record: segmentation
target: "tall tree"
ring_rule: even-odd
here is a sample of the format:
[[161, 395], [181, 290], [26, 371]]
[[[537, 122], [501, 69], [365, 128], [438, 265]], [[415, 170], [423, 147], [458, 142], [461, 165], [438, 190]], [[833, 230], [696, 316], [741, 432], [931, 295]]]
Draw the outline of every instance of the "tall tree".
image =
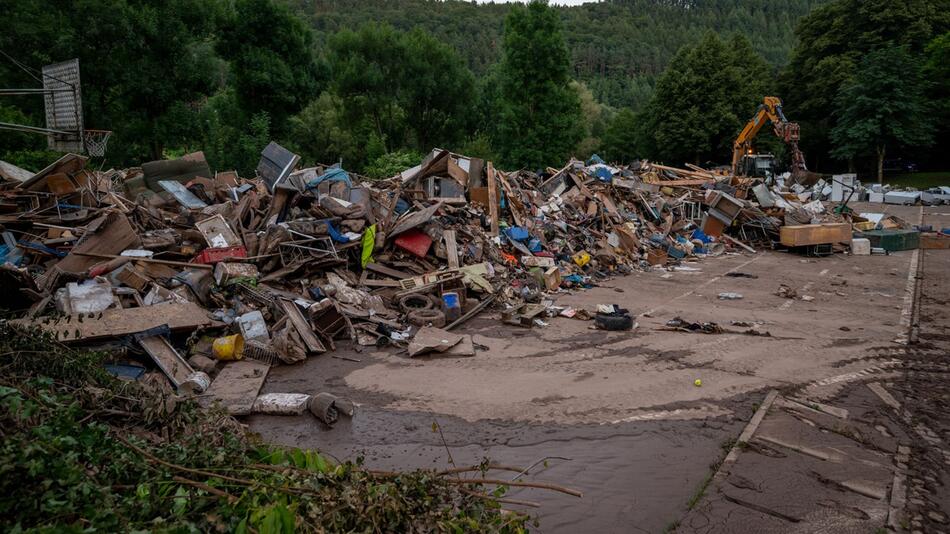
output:
[[568, 53], [561, 32], [561, 24], [555, 10], [542, 1], [534, 0], [526, 6], [514, 6], [506, 19], [501, 70], [501, 89], [498, 141], [504, 164], [513, 167], [519, 166], [538, 167], [562, 161], [569, 156], [583, 134], [580, 124], [580, 103], [577, 92], [570, 86], [570, 65]]
[[602, 151], [602, 156], [608, 161], [622, 163], [628, 163], [637, 156], [638, 143], [637, 139], [637, 115], [629, 108], [622, 108], [610, 121], [603, 136]]
[[351, 130], [359, 131], [362, 137], [375, 137], [376, 143], [382, 143], [385, 153], [402, 145], [406, 129], [405, 110], [400, 107], [398, 98], [403, 77], [401, 69], [406, 55], [404, 43], [399, 34], [391, 26], [372, 24], [362, 25], [358, 31], [344, 30], [334, 35], [329, 42], [329, 59], [332, 76], [332, 89], [342, 99], [345, 115]]
[[354, 162], [355, 168], [386, 153], [409, 147], [424, 153], [436, 146], [451, 146], [468, 136], [475, 96], [475, 79], [453, 49], [419, 28], [404, 34], [387, 25], [365, 24], [357, 31], [343, 30], [331, 38], [329, 60], [333, 79], [331, 89], [342, 104], [344, 122], [337, 125], [341, 129], [352, 133], [352, 137], [363, 140], [363, 157]]
[[928, 146], [932, 140], [932, 125], [923, 89], [924, 85], [918, 63], [905, 46], [879, 49], [869, 54], [861, 61], [853, 81], [841, 88], [836, 99], [837, 111], [835, 118], [837, 123], [830, 133], [836, 146], [832, 154], [842, 159], [849, 159], [870, 153], [875, 156], [875, 173], [879, 183], [883, 182], [883, 162], [888, 149], [903, 146]]
[[735, 36], [727, 43], [711, 32], [694, 45], [682, 48], [659, 79], [654, 96], [644, 114], [647, 142], [643, 149], [646, 155], [672, 163], [692, 162], [698, 164], [710, 161], [725, 161], [731, 151], [732, 142], [742, 126], [755, 111], [767, 91], [770, 77], [768, 64], [753, 49], [744, 37]]
[[[928, 98], [932, 104], [932, 109], [936, 128], [934, 146], [950, 146], [950, 31], [935, 38], [927, 47], [925, 51], [925, 62], [923, 68], [923, 77], [930, 82], [927, 93]], [[950, 155], [944, 151], [927, 151], [924, 159], [925, 163], [935, 168], [950, 168]]]
[[453, 48], [424, 31], [418, 28], [403, 36], [406, 54], [404, 67], [399, 71], [404, 80], [400, 85], [399, 98], [407, 114], [409, 125], [414, 133], [415, 148], [427, 153], [435, 144], [449, 146], [465, 138], [471, 123], [469, 118], [473, 110], [475, 81], [473, 75]]
[[912, 54], [919, 53], [933, 37], [950, 29], [950, 0], [834, 0], [814, 10], [800, 21], [796, 30], [797, 42], [789, 64], [780, 77], [780, 92], [787, 108], [795, 110], [796, 118], [802, 125], [802, 146], [813, 168], [821, 168], [823, 157], [830, 152], [830, 132], [833, 127], [838, 94], [841, 87], [850, 83], [856, 74], [862, 58], [874, 50], [896, 46], [906, 46]]
[[297, 112], [319, 94], [319, 85], [323, 74], [314, 54], [312, 29], [283, 3], [272, 0], [235, 0], [233, 10], [223, 26], [218, 47], [218, 52], [230, 62], [233, 85], [242, 108], [249, 117], [262, 111], [270, 115], [275, 131], [286, 131], [285, 119]]

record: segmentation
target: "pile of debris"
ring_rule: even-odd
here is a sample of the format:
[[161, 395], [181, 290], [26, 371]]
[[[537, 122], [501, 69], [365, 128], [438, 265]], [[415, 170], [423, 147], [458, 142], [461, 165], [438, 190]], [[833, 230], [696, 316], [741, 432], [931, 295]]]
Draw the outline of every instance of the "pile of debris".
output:
[[[773, 245], [788, 227], [850, 223], [845, 216], [756, 180], [719, 174], [696, 167], [680, 169], [644, 162], [615, 168], [596, 157], [541, 172], [502, 172], [489, 162], [435, 149], [418, 165], [386, 180], [372, 181], [336, 166], [298, 167], [299, 157], [273, 142], [265, 148], [255, 177], [246, 179], [235, 172], [212, 172], [201, 152], [122, 170], [92, 170], [85, 157], [69, 153], [36, 174], [5, 169], [0, 187], [0, 260], [4, 303], [24, 315], [15, 325], [45, 329], [62, 342], [95, 347], [112, 355], [111, 373], [130, 379], [146, 379], [220, 403], [233, 414], [312, 412], [328, 423], [352, 408], [328, 396], [257, 396], [270, 367], [333, 351], [339, 341], [350, 340], [357, 346], [395, 346], [414, 356], [430, 353], [472, 357], [477, 351], [471, 336], [448, 332], [490, 306], [502, 309], [504, 322], [531, 328], [553, 314], [594, 320], [593, 312], [553, 307], [553, 295], [632, 271], [663, 268], [697, 257]], [[630, 329], [634, 323], [625, 310], [608, 306], [597, 314], [597, 324], [606, 329]]]

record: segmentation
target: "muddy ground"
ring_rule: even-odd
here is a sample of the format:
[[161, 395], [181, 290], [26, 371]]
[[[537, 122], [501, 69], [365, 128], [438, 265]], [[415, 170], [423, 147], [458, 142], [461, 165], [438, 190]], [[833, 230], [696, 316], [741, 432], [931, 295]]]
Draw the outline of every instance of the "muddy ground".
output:
[[[894, 352], [913, 319], [912, 251], [885, 256], [807, 258], [782, 252], [729, 255], [683, 265], [685, 269], [634, 274], [609, 280], [590, 290], [560, 295], [556, 304], [590, 308], [601, 303], [618, 303], [637, 315], [638, 329], [623, 333], [594, 331], [587, 322], [555, 317], [546, 328], [525, 329], [503, 325], [496, 314], [486, 313], [461, 328], [483, 347], [474, 358], [409, 358], [391, 351], [341, 349], [333, 354], [361, 360], [355, 363], [325, 355], [299, 365], [273, 368], [264, 392], [334, 392], [361, 404], [355, 417], [328, 430], [310, 417], [254, 416], [247, 422], [266, 439], [286, 445], [318, 448], [339, 458], [364, 457], [368, 465], [385, 469], [473, 464], [487, 456], [502, 464], [526, 466], [552, 456], [526, 479], [551, 481], [584, 491], [582, 499], [533, 489], [510, 492], [514, 498], [539, 502], [540, 532], [660, 532], [681, 520], [717, 465], [770, 388], [789, 393], [843, 389], [877, 375], [891, 376], [904, 354]], [[921, 319], [947, 322], [947, 274], [923, 287]], [[674, 316], [693, 321], [715, 321], [732, 332], [712, 336], [662, 330]], [[948, 250], [926, 252], [923, 266], [948, 272]], [[925, 222], [950, 227], [950, 207], [926, 208]], [[908, 402], [935, 419], [930, 396], [909, 394]], [[887, 210], [916, 224], [922, 214], [919, 207], [891, 207]], [[921, 341], [946, 349], [948, 334], [921, 330]], [[782, 283], [807, 299], [786, 299], [775, 294]], [[942, 423], [931, 423], [935, 430], [946, 432], [946, 392]], [[741, 300], [719, 300], [722, 292], [741, 293]], [[935, 485], [924, 477], [932, 472], [921, 466], [921, 481]], [[749, 328], [769, 336], [744, 335]]]

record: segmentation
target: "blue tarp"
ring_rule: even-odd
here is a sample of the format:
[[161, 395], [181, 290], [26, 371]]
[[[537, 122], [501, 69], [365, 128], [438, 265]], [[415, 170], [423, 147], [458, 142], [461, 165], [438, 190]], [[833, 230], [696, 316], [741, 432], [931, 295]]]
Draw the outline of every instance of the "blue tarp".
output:
[[515, 241], [523, 241], [529, 239], [530, 235], [528, 231], [524, 228], [515, 226], [505, 230], [505, 233], [510, 240]]
[[323, 174], [313, 179], [307, 183], [307, 189], [313, 189], [318, 187], [322, 183], [328, 181], [330, 182], [335, 181], [340, 181], [345, 182], [348, 187], [352, 188], [352, 183], [347, 172], [343, 169], [339, 167], [332, 167]]

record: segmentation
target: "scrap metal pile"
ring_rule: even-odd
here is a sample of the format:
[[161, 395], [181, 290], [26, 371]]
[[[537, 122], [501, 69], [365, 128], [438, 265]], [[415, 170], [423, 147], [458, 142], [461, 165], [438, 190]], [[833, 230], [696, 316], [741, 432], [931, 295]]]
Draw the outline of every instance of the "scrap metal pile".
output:
[[[221, 404], [232, 413], [310, 411], [326, 422], [349, 410], [342, 401], [323, 395], [257, 395], [271, 365], [291, 364], [332, 351], [340, 341], [350, 340], [357, 346], [394, 346], [412, 356], [433, 352], [472, 357], [477, 349], [470, 336], [449, 331], [490, 306], [500, 310], [505, 322], [530, 327], [555, 314], [591, 319], [592, 312], [552, 307], [555, 293], [595, 285], [599, 280], [636, 270], [660, 268], [689, 259], [774, 242], [789, 216], [799, 222], [816, 216], [791, 199], [764, 207], [750, 191], [757, 182], [694, 168], [682, 170], [644, 162], [615, 168], [596, 158], [539, 173], [525, 171], [503, 172], [488, 162], [435, 149], [417, 166], [387, 180], [370, 181], [336, 166], [298, 168], [299, 158], [273, 142], [264, 151], [255, 178], [242, 178], [234, 172], [212, 172], [200, 152], [124, 170], [92, 170], [84, 157], [69, 153], [38, 173], [4, 173], [0, 202], [3, 244], [0, 248], [3, 303], [21, 316], [14, 324], [46, 330], [63, 343], [88, 345], [109, 353], [110, 371], [125, 378], [147, 380]], [[623, 316], [597, 323], [630, 325]], [[610, 307], [604, 316], [626, 313]]]

